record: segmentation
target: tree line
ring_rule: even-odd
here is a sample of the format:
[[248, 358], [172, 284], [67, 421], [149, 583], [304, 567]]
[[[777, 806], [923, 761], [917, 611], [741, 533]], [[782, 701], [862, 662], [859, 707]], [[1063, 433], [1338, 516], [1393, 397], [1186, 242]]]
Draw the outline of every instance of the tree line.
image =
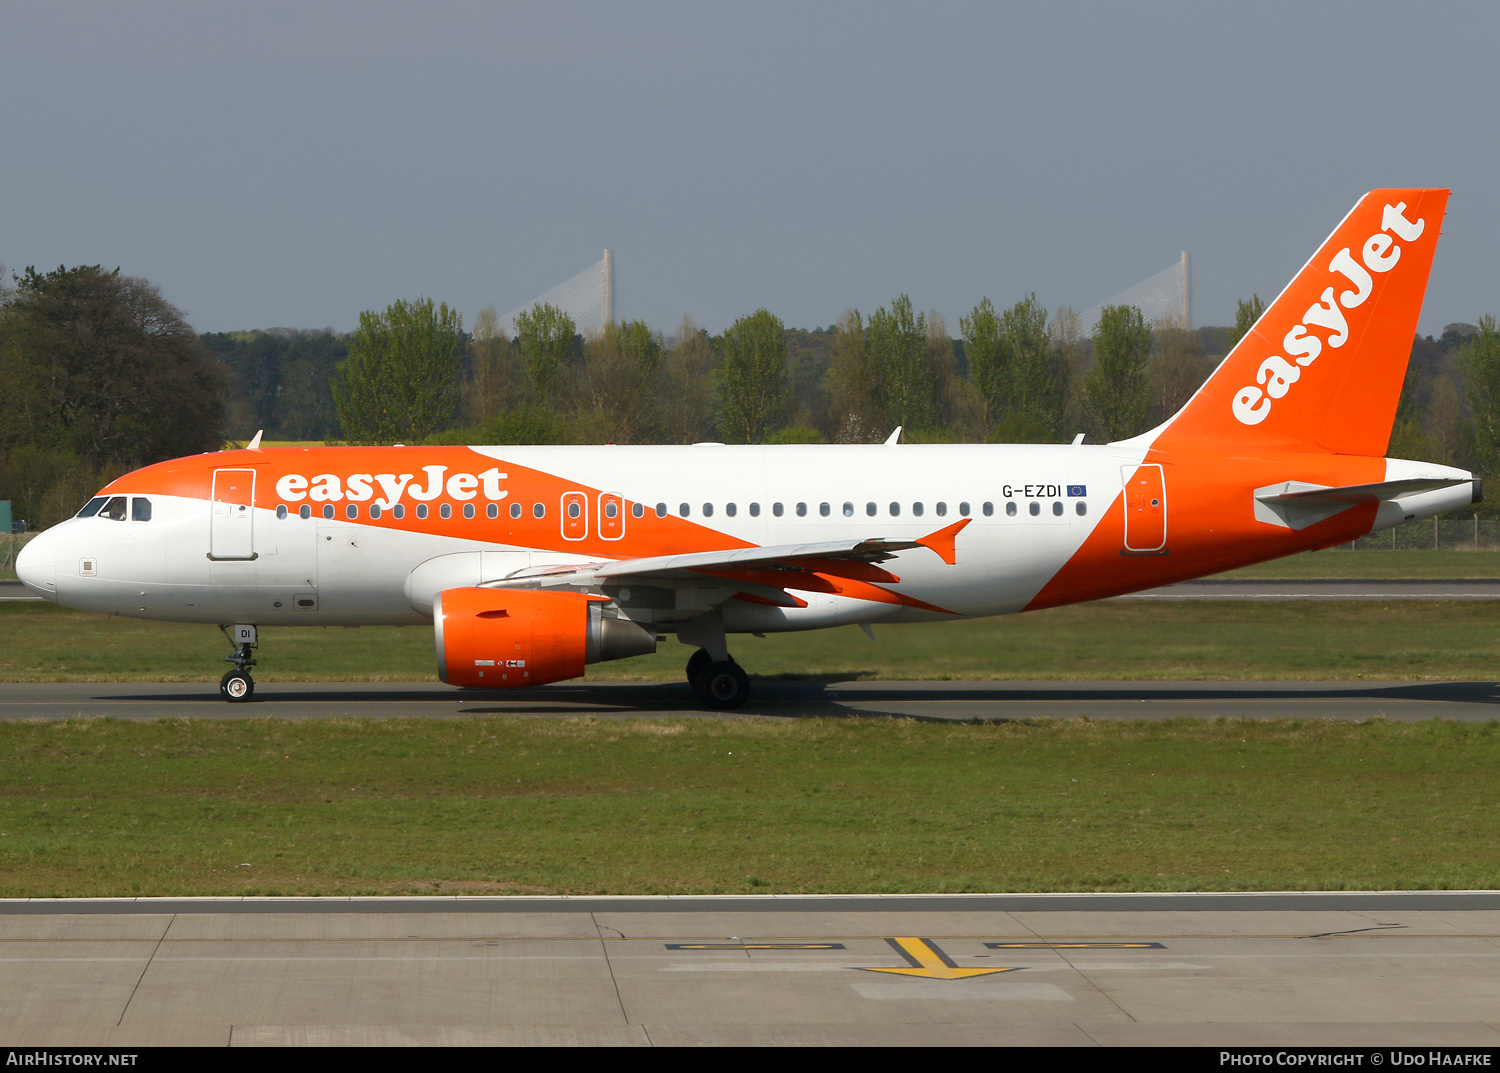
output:
[[[791, 329], [766, 308], [747, 314], [714, 336], [686, 317], [670, 335], [633, 320], [583, 334], [563, 309], [539, 304], [504, 326], [491, 306], [466, 330], [458, 311], [423, 297], [364, 312], [352, 333], [283, 329], [198, 335], [151, 283], [97, 265], [16, 274], [0, 292], [0, 495], [36, 527], [67, 517], [103, 482], [135, 466], [221, 446], [265, 429], [265, 439], [362, 443], [504, 443], [880, 442], [899, 424], [911, 442], [1065, 442], [1081, 431], [1094, 443], [1122, 439], [1148, 429], [1178, 409], [1265, 309], [1258, 296], [1239, 303], [1235, 326], [1195, 329], [1146, 322], [1133, 306], [1108, 307], [1087, 336], [1067, 307], [1047, 311], [1032, 294], [999, 309], [987, 297], [961, 319], [955, 337], [937, 312], [919, 312], [905, 294], [867, 313], [851, 308], [826, 328]], [[1390, 447], [1391, 454], [1500, 473], [1500, 329], [1486, 316], [1415, 342]]]

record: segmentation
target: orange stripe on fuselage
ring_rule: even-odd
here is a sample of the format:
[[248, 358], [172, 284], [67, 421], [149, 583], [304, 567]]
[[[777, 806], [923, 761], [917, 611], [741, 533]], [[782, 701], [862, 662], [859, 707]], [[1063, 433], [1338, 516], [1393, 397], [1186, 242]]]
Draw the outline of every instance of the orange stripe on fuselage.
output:
[[[348, 497], [314, 501], [309, 498], [310, 489], [299, 498], [278, 496], [277, 483], [290, 474], [308, 478], [309, 484], [320, 475], [335, 475], [345, 490], [351, 475], [412, 475], [398, 500], [405, 508], [405, 518], [397, 519], [385, 508], [378, 520], [369, 518], [370, 503], [383, 498], [382, 486], [372, 482], [372, 494], [358, 501], [360, 517], [352, 524], [607, 559], [623, 559], [753, 547], [757, 545], [676, 516], [657, 517], [648, 504], [643, 517], [631, 517], [632, 500], [623, 500], [624, 534], [620, 539], [602, 539], [597, 531], [598, 495], [606, 490], [460, 447], [326, 447], [229, 451], [174, 460], [139, 469], [110, 483], [100, 494], [160, 494], [209, 500], [215, 469], [252, 468], [256, 470], [255, 506], [268, 510], [285, 503], [293, 514], [302, 504], [310, 504], [316, 519], [326, 501], [336, 506], [335, 520], [343, 522]], [[487, 519], [484, 509], [489, 502], [481, 483], [467, 500], [444, 493], [428, 501], [429, 517], [416, 519], [411, 485], [423, 488], [428, 480], [426, 466], [446, 466], [445, 479], [457, 473], [476, 475], [496, 467], [505, 474], [499, 518]], [[583, 540], [569, 540], [562, 537], [562, 495], [582, 491], [589, 500], [589, 527]], [[476, 505], [475, 519], [461, 517], [465, 501]], [[508, 516], [512, 501], [524, 506], [520, 519]], [[534, 503], [545, 505], [545, 517], [537, 520], [531, 512]], [[445, 520], [438, 515], [443, 503], [451, 506], [453, 516]]]

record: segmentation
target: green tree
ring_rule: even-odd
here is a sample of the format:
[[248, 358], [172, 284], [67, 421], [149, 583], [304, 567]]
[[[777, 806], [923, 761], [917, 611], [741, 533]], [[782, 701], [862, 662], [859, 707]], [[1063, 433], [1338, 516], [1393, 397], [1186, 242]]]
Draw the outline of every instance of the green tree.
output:
[[652, 331], [643, 321], [633, 320], [620, 326], [619, 331], [623, 356], [643, 373], [649, 376], [655, 374], [662, 364], [662, 342], [658, 334]]
[[1500, 473], [1500, 333], [1495, 316], [1487, 314], [1479, 318], [1477, 329], [1460, 347], [1458, 359], [1465, 376], [1465, 385], [1470, 414], [1466, 437], [1473, 469], [1485, 477]]
[[1151, 347], [1151, 335], [1138, 308], [1131, 306], [1105, 306], [1093, 334], [1094, 359], [1084, 383], [1085, 402], [1095, 436], [1103, 442], [1115, 442], [1139, 433], [1150, 405], [1150, 386], [1147, 370]]
[[140, 464], [219, 448], [223, 441], [223, 377], [197, 335], [152, 283], [94, 265], [39, 273], [29, 266], [0, 308], [0, 380], [5, 419], [0, 424], [0, 447], [25, 445], [72, 454], [93, 467], [125, 462]]
[[889, 309], [883, 306], [871, 315], [865, 330], [865, 338], [871, 362], [880, 375], [884, 399], [885, 425], [921, 428], [932, 424], [934, 382], [927, 351], [927, 331], [926, 316], [914, 313], [910, 298], [903, 294], [892, 302]]
[[1232, 350], [1254, 325], [1265, 311], [1265, 303], [1254, 293], [1251, 300], [1238, 300], [1235, 326], [1229, 337], [1229, 348]]
[[456, 412], [459, 351], [463, 341], [462, 318], [456, 311], [425, 298], [413, 301], [399, 300], [382, 312], [361, 312], [359, 327], [349, 341], [348, 357], [339, 367], [334, 392], [343, 434], [352, 443], [418, 442], [447, 425]]
[[721, 359], [717, 376], [717, 390], [725, 438], [735, 442], [761, 443], [783, 415], [787, 399], [786, 342], [783, 322], [763, 308], [750, 315], [739, 319], [724, 333], [720, 343]]
[[508, 410], [519, 401], [517, 377], [509, 338], [503, 332], [495, 307], [491, 304], [482, 310], [475, 321], [471, 346], [471, 367], [463, 401], [464, 417], [470, 424], [476, 425]]
[[532, 388], [539, 401], [547, 402], [551, 400], [553, 388], [564, 361], [574, 347], [577, 330], [574, 321], [564, 310], [549, 303], [541, 303], [523, 312], [516, 317], [517, 344]]
[[863, 318], [857, 309], [844, 310], [835, 328], [831, 362], [827, 376], [831, 416], [828, 432], [837, 442], [850, 443], [879, 442], [890, 430], [880, 431], [886, 425], [883, 379], [868, 345]]
[[716, 355], [707, 333], [686, 315], [663, 359], [662, 378], [663, 391], [657, 418], [659, 431], [665, 442], [683, 444], [708, 441], [714, 435], [717, 424], [714, 393]]
[[980, 400], [985, 435], [1003, 415], [1009, 394], [1010, 378], [1009, 351], [1002, 337], [1000, 321], [989, 298], [984, 296], [968, 317], [960, 317], [960, 325], [968, 366], [968, 374]]
[[1066, 380], [1053, 349], [1046, 311], [1033, 292], [1000, 315], [1001, 342], [1008, 354], [1008, 403], [1005, 409], [1004, 421], [1009, 442], [1045, 442], [1055, 439], [1061, 419]]

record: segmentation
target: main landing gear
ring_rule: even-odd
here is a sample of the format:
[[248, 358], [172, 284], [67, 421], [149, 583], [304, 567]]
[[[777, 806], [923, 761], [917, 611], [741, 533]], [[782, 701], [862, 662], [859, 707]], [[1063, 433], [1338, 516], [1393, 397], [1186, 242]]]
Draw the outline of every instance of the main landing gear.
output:
[[235, 669], [225, 673], [220, 682], [220, 693], [225, 700], [234, 703], [249, 701], [254, 693], [254, 682], [249, 669], [257, 663], [250, 652], [257, 647], [257, 628], [253, 625], [237, 625], [231, 626], [220, 626], [221, 630], [234, 648], [234, 652], [224, 658], [235, 665]]
[[732, 658], [724, 661], [715, 661], [708, 651], [699, 648], [688, 661], [686, 672], [689, 682], [705, 704], [716, 709], [727, 710], [735, 709], [744, 704], [749, 694], [749, 682], [746, 673]]

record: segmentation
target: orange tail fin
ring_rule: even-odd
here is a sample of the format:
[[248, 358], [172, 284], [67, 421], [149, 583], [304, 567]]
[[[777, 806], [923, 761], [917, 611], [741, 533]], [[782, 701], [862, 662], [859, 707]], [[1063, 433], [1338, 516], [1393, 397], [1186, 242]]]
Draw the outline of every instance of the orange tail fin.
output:
[[1371, 191], [1359, 202], [1190, 401], [1159, 433], [1157, 446], [1178, 440], [1241, 442], [1258, 446], [1373, 456], [1385, 455], [1449, 193], [1447, 189], [1391, 189]]

